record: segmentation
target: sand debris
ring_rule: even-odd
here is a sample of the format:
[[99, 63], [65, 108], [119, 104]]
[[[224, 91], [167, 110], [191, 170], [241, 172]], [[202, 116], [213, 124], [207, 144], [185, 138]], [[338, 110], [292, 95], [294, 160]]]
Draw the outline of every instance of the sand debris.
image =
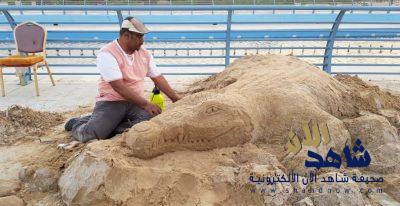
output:
[[56, 113], [42, 112], [34, 111], [29, 108], [25, 108], [20, 106], [15, 105], [10, 107], [4, 111], [0, 111], [0, 145], [8, 145], [12, 144], [22, 138], [27, 138], [38, 137], [42, 136], [47, 133], [50, 129], [59, 124], [63, 123], [64, 119], [62, 115]]

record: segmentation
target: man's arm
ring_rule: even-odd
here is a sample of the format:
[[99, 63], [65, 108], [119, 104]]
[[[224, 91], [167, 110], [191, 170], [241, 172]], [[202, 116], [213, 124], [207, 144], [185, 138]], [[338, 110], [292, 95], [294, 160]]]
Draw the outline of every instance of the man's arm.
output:
[[132, 91], [127, 88], [122, 79], [118, 80], [117, 80], [109, 82], [113, 89], [119, 94], [127, 100], [132, 103], [144, 109], [148, 112], [153, 115], [157, 115], [161, 113], [161, 109], [157, 106], [156, 105], [151, 103], [139, 95]]
[[154, 77], [150, 77], [157, 87], [170, 98], [172, 102], [175, 102], [177, 101], [182, 98], [177, 94], [176, 93], [171, 87], [167, 81], [164, 77], [163, 75], [161, 75]]

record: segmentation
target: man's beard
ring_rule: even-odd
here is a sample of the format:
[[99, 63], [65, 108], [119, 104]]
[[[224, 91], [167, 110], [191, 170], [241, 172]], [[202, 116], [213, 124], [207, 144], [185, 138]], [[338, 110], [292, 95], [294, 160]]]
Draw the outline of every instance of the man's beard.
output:
[[140, 50], [141, 46], [140, 44], [139, 46], [131, 50], [132, 52], [132, 53], [136, 51]]

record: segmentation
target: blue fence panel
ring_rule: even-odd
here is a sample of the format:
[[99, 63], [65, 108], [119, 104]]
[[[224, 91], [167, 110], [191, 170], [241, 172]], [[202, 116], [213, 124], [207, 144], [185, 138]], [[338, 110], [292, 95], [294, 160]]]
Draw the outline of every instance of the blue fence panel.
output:
[[[272, 40], [277, 38], [281, 41], [285, 39], [290, 40], [300, 39], [323, 40], [329, 36], [330, 29], [286, 29], [284, 30], [232, 30], [230, 38], [237, 41]], [[150, 33], [145, 36], [145, 40], [148, 42], [167, 41], [225, 41], [226, 37], [226, 32], [221, 30], [220, 31], [210, 30], [205, 30], [203, 31], [155, 31]], [[90, 30], [86, 31], [75, 30], [71, 31], [48, 31], [48, 41], [110, 41], [118, 38], [119, 33], [116, 31], [94, 31]], [[372, 29], [342, 29], [337, 32], [336, 38], [343, 40], [351, 40], [358, 39], [363, 40], [366, 38], [395, 38], [400, 37], [400, 28], [396, 28]], [[3, 41], [14, 41], [12, 31], [0, 31], [0, 39]]]
[[[173, 31], [161, 30], [155, 30], [145, 36], [146, 41], [151, 43], [166, 42], [187, 43], [188, 46], [173, 48], [169, 45], [156, 48], [150, 48], [156, 58], [165, 59], [172, 59], [173, 63], [160, 64], [164, 67], [210, 67], [225, 66], [229, 63], [231, 58], [236, 58], [252, 53], [282, 52], [282, 50], [297, 51], [301, 50], [301, 54], [295, 54], [301, 58], [321, 58], [321, 62], [314, 65], [323, 67], [325, 71], [330, 72], [330, 66], [338, 67], [357, 66], [361, 67], [370, 66], [381, 66], [396, 67], [400, 64], [392, 63], [338, 63], [332, 62], [332, 58], [344, 59], [361, 58], [371, 59], [376, 58], [398, 58], [399, 55], [382, 54], [382, 51], [398, 51], [399, 47], [383, 45], [377, 46], [368, 45], [368, 42], [398, 42], [400, 38], [400, 7], [393, 6], [389, 7], [317, 6], [62, 6], [0, 6], [0, 10], [12, 17], [0, 16], [0, 25], [6, 25], [12, 23], [18, 23], [28, 20], [33, 20], [46, 25], [60, 27], [48, 31], [48, 43], [64, 42], [68, 45], [64, 47], [52, 47], [48, 48], [50, 59], [67, 59], [71, 58], [88, 59], [94, 59], [96, 52], [99, 48], [75, 47], [73, 43], [82, 42], [103, 43], [116, 39], [119, 31], [102, 29], [95, 30], [91, 29], [86, 31], [62, 29], [62, 25], [70, 26], [119, 25], [118, 14], [126, 16], [128, 11], [150, 11], [148, 15], [142, 14], [136, 16], [149, 25], [165, 25], [198, 26], [195, 30], [191, 29], [177, 29]], [[3, 44], [11, 44], [0, 49], [8, 54], [12, 53], [13, 36], [11, 29], [7, 31], [0, 31], [0, 39]], [[337, 25], [338, 30], [333, 34], [331, 28], [316, 29], [314, 25], [333, 25], [339, 11], [347, 11], [339, 25], [358, 25], [342, 28]], [[277, 46], [273, 44], [265, 46], [265, 42], [322, 42], [327, 46]], [[221, 63], [205, 62], [200, 64], [192, 62], [179, 64], [181, 59], [199, 59], [203, 58], [221, 60]], [[359, 54], [346, 55], [340, 54], [320, 53], [316, 50], [326, 51], [328, 49], [344, 51], [358, 51]], [[51, 66], [94, 66], [93, 63], [52, 63]], [[191, 11], [191, 14], [166, 14], [165, 11]], [[255, 42], [253, 46], [244, 47], [233, 44], [244, 42]], [[340, 46], [335, 47], [333, 42], [350, 42], [348, 47]], [[194, 11], [214, 11], [209, 14], [194, 14]], [[67, 11], [59, 15], [49, 14], [49, 11]], [[46, 11], [45, 15], [30, 14], [34, 11]], [[190, 43], [200, 43], [204, 46], [197, 48]], [[373, 52], [369, 55], [359, 53], [366, 50]], [[293, 25], [303, 25], [303, 29], [296, 29]], [[217, 46], [210, 47], [205, 45], [214, 42]], [[79, 14], [68, 14], [69, 11], [82, 12]], [[153, 11], [164, 11], [163, 14], [150, 13]], [[365, 45], [355, 46], [355, 42], [361, 42]], [[278, 11], [294, 11], [291, 13], [282, 13]], [[270, 12], [263, 14], [256, 13], [257, 11]], [[387, 74], [396, 74], [400, 72], [387, 72]], [[101, 16], [98, 12], [108, 11]], [[378, 71], [369, 74], [379, 74], [383, 73]], [[380, 27], [384, 24], [393, 26]], [[230, 22], [228, 14], [232, 14]], [[24, 11], [24, 14], [14, 12]], [[202, 29], [200, 26], [209, 26]], [[332, 70], [332, 74], [338, 73]], [[218, 44], [223, 43], [224, 47]]]
[[[247, 14], [233, 15], [231, 23], [238, 24], [261, 24], [304, 23], [314, 24], [315, 23], [334, 23], [336, 16], [336, 14], [272, 14], [255, 14], [251, 15]], [[14, 15], [16, 23], [20, 23], [24, 21], [33, 20], [41, 24], [71, 24], [75, 25], [84, 24], [118, 24], [118, 17], [112, 14], [106, 15], [84, 15], [29, 15], [25, 14], [23, 15]], [[227, 15], [214, 14], [212, 15], [135, 15], [145, 23], [148, 24], [226, 24], [227, 20]], [[345, 15], [342, 21], [342, 24], [377, 24], [381, 23], [392, 24], [399, 24], [400, 14], [349, 14], [351, 13]], [[5, 16], [0, 16], [0, 24], [9, 24]]]

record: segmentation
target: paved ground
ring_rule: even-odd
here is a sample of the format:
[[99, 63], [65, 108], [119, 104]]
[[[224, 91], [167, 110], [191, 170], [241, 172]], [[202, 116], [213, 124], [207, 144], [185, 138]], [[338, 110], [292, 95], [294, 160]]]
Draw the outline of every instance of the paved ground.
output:
[[[5, 81], [6, 97], [0, 97], [0, 110], [4, 110], [12, 105], [20, 105], [29, 107], [36, 110], [61, 112], [74, 110], [81, 106], [93, 105], [94, 99], [97, 93], [98, 76], [54, 76], [56, 82], [56, 86], [52, 86], [48, 76], [43, 75], [39, 77], [39, 89], [40, 95], [39, 97], [35, 96], [34, 88], [34, 84], [32, 83], [26, 86], [20, 86], [17, 77], [8, 75], [9, 76], [5, 76]], [[168, 76], [166, 77], [175, 89], [182, 90], [191, 82], [202, 77], [174, 76]], [[146, 82], [146, 92], [149, 93], [154, 86], [149, 78]]]
[[[22, 86], [18, 85], [19, 82], [16, 76], [7, 75], [5, 78], [6, 97], [0, 97], [0, 110], [4, 110], [13, 105], [22, 105], [36, 110], [62, 112], [74, 110], [81, 106], [93, 105], [95, 97], [97, 93], [97, 85], [99, 76], [54, 76], [56, 82], [56, 86], [52, 86], [48, 76], [44, 75], [39, 75], [39, 87], [40, 95], [39, 97], [35, 96], [33, 83], [26, 86]], [[368, 82], [378, 85], [382, 88], [390, 91], [395, 94], [400, 95], [400, 81], [399, 77], [392, 76], [388, 77], [381, 76], [379, 77], [375, 76]], [[197, 79], [204, 78], [204, 76], [166, 76], [166, 77], [172, 86], [179, 91], [183, 91], [189, 84]], [[151, 80], [147, 78], [146, 85], [146, 93], [149, 94], [153, 87]], [[364, 78], [365, 80], [369, 80], [369, 78]]]

